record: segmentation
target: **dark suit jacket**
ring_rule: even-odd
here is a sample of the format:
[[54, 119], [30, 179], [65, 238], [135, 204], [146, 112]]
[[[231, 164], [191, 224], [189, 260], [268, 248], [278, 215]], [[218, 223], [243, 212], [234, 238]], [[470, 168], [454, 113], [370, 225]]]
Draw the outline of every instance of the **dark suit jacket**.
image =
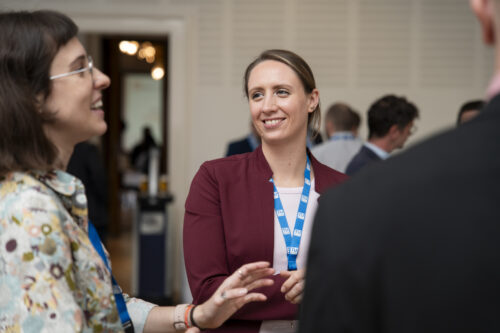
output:
[[497, 96], [478, 117], [458, 129], [447, 132], [384, 162], [363, 170], [349, 181], [324, 195], [320, 203], [313, 229], [306, 276], [305, 298], [301, 307], [300, 332], [388, 332], [440, 332], [500, 332], [500, 97]]
[[377, 154], [370, 149], [363, 145], [358, 152], [349, 163], [346, 169], [346, 174], [351, 176], [365, 166], [370, 163], [376, 161], [380, 161], [381, 159]]
[[[206, 162], [202, 165], [194, 178], [187, 198], [184, 225], [184, 255], [189, 284], [196, 304], [206, 301], [226, 278], [244, 264], [263, 260], [273, 263], [274, 235], [274, 209], [273, 186], [269, 180], [272, 176], [272, 172], [262, 152], [262, 148], [258, 147], [254, 152]], [[279, 276], [273, 276], [275, 284], [262, 290], [268, 297], [268, 301], [248, 304], [235, 314], [225, 325], [216, 331], [221, 332], [258, 332], [261, 320], [296, 319], [298, 307], [285, 300], [280, 288], [285, 279]], [[346, 176], [320, 163], [309, 153], [311, 163], [315, 178], [315, 188], [318, 193], [322, 193], [329, 187], [336, 185], [345, 180]]]
[[249, 142], [247, 137], [243, 138], [243, 139], [235, 141], [229, 143], [228, 148], [226, 153], [226, 157], [237, 154], [244, 154], [242, 153], [252, 152], [252, 148]]

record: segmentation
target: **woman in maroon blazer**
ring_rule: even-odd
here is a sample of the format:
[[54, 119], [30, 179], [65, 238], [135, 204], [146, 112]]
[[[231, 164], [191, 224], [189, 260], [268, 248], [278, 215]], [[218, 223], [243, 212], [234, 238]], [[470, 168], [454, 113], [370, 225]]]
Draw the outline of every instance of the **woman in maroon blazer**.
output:
[[188, 278], [195, 304], [203, 302], [211, 296], [224, 279], [245, 263], [264, 260], [271, 262], [276, 271], [280, 273], [273, 276], [274, 285], [258, 290], [266, 295], [268, 301], [257, 304], [248, 304], [234, 315], [216, 332], [293, 332], [296, 326], [297, 306], [302, 297], [304, 270], [311, 227], [319, 195], [327, 188], [343, 181], [346, 176], [319, 163], [306, 148], [306, 136], [309, 123], [319, 127], [320, 114], [319, 95], [312, 72], [306, 62], [296, 54], [283, 50], [267, 50], [249, 65], [245, 73], [245, 92], [248, 99], [253, 123], [262, 140], [262, 145], [253, 152], [205, 162], [195, 176], [187, 199], [184, 226], [184, 254]]

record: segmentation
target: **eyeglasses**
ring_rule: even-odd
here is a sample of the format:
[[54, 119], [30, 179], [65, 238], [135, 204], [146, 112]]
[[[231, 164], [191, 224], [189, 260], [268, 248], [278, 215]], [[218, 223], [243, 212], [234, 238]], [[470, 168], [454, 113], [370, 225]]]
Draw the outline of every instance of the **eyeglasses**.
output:
[[52, 80], [68, 76], [81, 73], [87, 71], [92, 75], [93, 69], [93, 60], [91, 56], [89, 55], [87, 56], [88, 64], [86, 67], [73, 71], [61, 74], [50, 76], [50, 80]]

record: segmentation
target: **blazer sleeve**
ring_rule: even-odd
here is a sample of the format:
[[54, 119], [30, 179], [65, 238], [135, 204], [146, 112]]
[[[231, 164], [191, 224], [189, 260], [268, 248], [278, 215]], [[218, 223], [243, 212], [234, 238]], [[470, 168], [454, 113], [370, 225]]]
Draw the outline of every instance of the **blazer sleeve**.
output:
[[217, 183], [214, 178], [210, 176], [206, 167], [202, 165], [192, 182], [188, 196], [186, 200], [183, 233], [184, 256], [187, 275], [194, 303], [199, 304], [209, 299], [226, 277], [230, 275], [227, 259], [220, 204], [220, 197]]
[[[193, 303], [199, 304], [209, 299], [223, 281], [243, 264], [259, 260], [273, 260], [256, 256], [252, 258], [242, 258], [241, 263], [229, 262], [227, 244], [224, 234], [224, 223], [222, 214], [219, 184], [211, 171], [203, 164], [194, 178], [186, 202], [183, 234], [184, 242], [184, 256], [188, 280], [193, 297]], [[295, 318], [297, 314], [297, 306], [286, 301], [280, 289], [285, 279], [277, 275], [272, 277], [275, 285], [254, 290], [265, 294], [268, 299], [265, 303], [260, 302], [247, 304], [234, 315], [233, 319], [253, 320], [290, 319]]]

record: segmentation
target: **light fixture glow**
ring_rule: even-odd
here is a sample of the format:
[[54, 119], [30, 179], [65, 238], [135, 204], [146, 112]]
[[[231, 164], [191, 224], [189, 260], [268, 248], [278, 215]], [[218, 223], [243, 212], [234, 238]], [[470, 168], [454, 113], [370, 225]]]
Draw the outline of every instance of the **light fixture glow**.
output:
[[152, 68], [151, 75], [154, 80], [161, 80], [164, 76], [164, 69], [160, 66], [156, 66]]
[[136, 41], [128, 41], [124, 40], [119, 43], [119, 48], [121, 52], [130, 55], [134, 55], [136, 54], [139, 47], [139, 43]]

